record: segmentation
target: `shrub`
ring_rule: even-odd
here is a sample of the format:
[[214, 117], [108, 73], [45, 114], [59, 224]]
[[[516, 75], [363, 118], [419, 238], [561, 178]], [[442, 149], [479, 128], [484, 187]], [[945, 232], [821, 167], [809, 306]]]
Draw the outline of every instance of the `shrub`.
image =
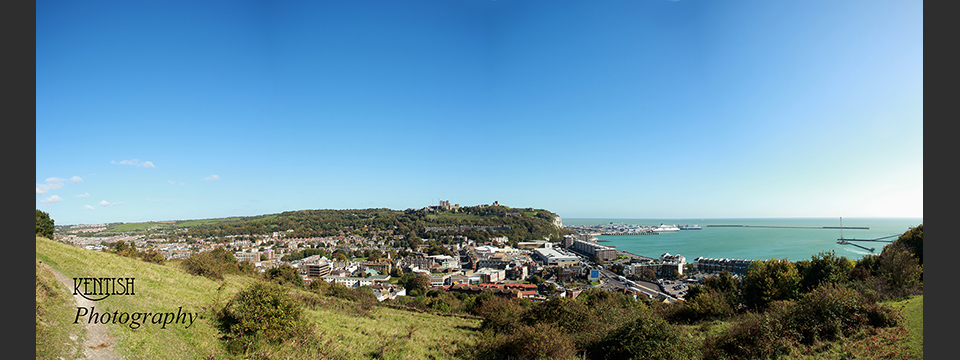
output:
[[187, 272], [194, 275], [203, 276], [218, 280], [222, 280], [225, 273], [240, 273], [240, 269], [237, 265], [237, 261], [234, 255], [220, 247], [213, 250], [193, 254], [182, 262], [181, 265]]
[[798, 335], [798, 340], [805, 344], [811, 344], [821, 340], [832, 341], [844, 336], [848, 336], [866, 326], [890, 326], [899, 323], [896, 313], [891, 309], [873, 304], [867, 303], [859, 292], [835, 285], [829, 285], [815, 289], [801, 298], [785, 320], [788, 324]]
[[541, 323], [531, 326], [521, 324], [508, 333], [502, 333], [494, 331], [484, 331], [474, 348], [474, 353], [471, 357], [477, 359], [574, 359], [577, 351], [567, 337], [557, 326], [551, 323]]
[[867, 302], [858, 291], [832, 284], [819, 287], [804, 295], [797, 301], [776, 301], [770, 304], [767, 310], [760, 314], [748, 313], [732, 327], [720, 334], [709, 337], [704, 344], [704, 358], [709, 359], [737, 358], [750, 359], [769, 359], [788, 354], [795, 344], [813, 345], [821, 341], [832, 341], [855, 334], [866, 327], [885, 327], [894, 326], [900, 323], [900, 315], [891, 308]]
[[144, 261], [159, 264], [163, 264], [166, 260], [163, 254], [154, 249], [152, 249], [145, 251], [141, 251], [139, 254], [140, 258]]
[[770, 310], [763, 313], [748, 313], [732, 327], [719, 334], [707, 337], [703, 346], [703, 359], [773, 359], [789, 353], [791, 348], [794, 344], [793, 337], [789, 335], [776, 314], [774, 309], [782, 307], [784, 303], [779, 301], [770, 305]]
[[721, 320], [729, 318], [735, 315], [734, 300], [731, 299], [732, 295], [721, 293], [709, 288], [701, 287], [696, 296], [680, 305], [674, 306], [672, 311], [667, 312], [665, 316], [672, 321], [682, 323], [692, 323], [704, 321]]
[[277, 283], [281, 285], [286, 284], [290, 284], [299, 287], [303, 287], [303, 280], [296, 269], [285, 263], [280, 266], [269, 269], [264, 273], [265, 278]]
[[483, 318], [481, 325], [481, 329], [491, 329], [495, 331], [506, 331], [512, 328], [523, 311], [517, 301], [510, 299], [502, 298], [494, 296], [489, 298], [482, 296], [485, 293], [481, 293], [474, 308], [475, 313]]
[[636, 358], [655, 359], [685, 359], [696, 357], [693, 349], [685, 344], [685, 340], [680, 337], [678, 328], [667, 323], [653, 312], [642, 314], [633, 321], [611, 332], [603, 339], [587, 350], [593, 359], [632, 359]]
[[290, 339], [306, 339], [312, 335], [312, 330], [307, 324], [303, 316], [303, 311], [299, 303], [289, 296], [281, 286], [266, 282], [258, 281], [237, 293], [216, 315], [216, 319], [227, 343], [227, 349], [234, 353], [244, 353], [258, 348], [263, 345], [274, 345]]

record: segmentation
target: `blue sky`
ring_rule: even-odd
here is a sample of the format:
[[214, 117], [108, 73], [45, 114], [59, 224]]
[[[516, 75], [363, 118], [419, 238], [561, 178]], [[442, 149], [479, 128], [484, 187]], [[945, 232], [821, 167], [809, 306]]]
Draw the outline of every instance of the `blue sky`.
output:
[[36, 10], [36, 206], [63, 224], [189, 219], [268, 214], [300, 209], [421, 208], [443, 199], [463, 205], [490, 204], [544, 208], [569, 218], [884, 217], [923, 217], [923, 4], [919, 1], [496, 1], [87, 1], [40, 1]]

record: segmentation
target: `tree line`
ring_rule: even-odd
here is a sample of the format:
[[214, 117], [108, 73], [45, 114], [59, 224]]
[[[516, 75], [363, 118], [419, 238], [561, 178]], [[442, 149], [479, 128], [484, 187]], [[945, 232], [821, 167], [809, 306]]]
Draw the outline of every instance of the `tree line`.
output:
[[[438, 213], [411, 209], [403, 211], [383, 209], [331, 210], [304, 210], [283, 212], [279, 214], [245, 218], [238, 220], [190, 227], [185, 234], [190, 237], [200, 239], [233, 235], [263, 235], [290, 230], [285, 236], [301, 238], [355, 235], [369, 237], [378, 236], [409, 241], [413, 239], [439, 239], [445, 236], [462, 235], [479, 240], [497, 236], [506, 236], [513, 241], [549, 238], [559, 242], [564, 234], [573, 233], [568, 230], [556, 228], [552, 221], [556, 215], [546, 210], [535, 210], [535, 215], [528, 216], [529, 211], [500, 206], [461, 207], [457, 213], [446, 211], [447, 216], [430, 216]], [[472, 229], [461, 231], [426, 231], [426, 227], [455, 226], [461, 225], [482, 226], [495, 226], [508, 225], [509, 229], [493, 231]], [[521, 212], [522, 216], [509, 216], [505, 214]]]

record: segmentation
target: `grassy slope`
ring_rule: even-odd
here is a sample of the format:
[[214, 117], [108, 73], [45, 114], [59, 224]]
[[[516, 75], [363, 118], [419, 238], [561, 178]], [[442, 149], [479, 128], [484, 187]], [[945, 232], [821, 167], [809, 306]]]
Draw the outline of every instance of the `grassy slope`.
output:
[[906, 300], [886, 303], [893, 308], [901, 310], [904, 316], [906, 329], [909, 331], [909, 340], [907, 348], [913, 359], [923, 359], [923, 295], [918, 296], [914, 296]]
[[142, 230], [153, 228], [164, 229], [170, 229], [195, 226], [206, 224], [214, 224], [222, 222], [237, 221], [242, 219], [239, 217], [231, 217], [229, 218], [204, 219], [181, 221], [174, 223], [144, 222], [136, 223], [127, 223], [111, 226], [104, 231], [109, 232], [124, 232]]
[[[69, 277], [136, 277], [136, 296], [113, 296], [97, 303], [97, 311], [156, 312], [176, 312], [181, 305], [185, 311], [206, 313], [223, 303], [253, 279], [229, 275], [223, 283], [187, 274], [173, 264], [157, 265], [111, 254], [92, 251], [37, 237], [35, 257]], [[450, 358], [454, 343], [472, 341], [472, 329], [479, 325], [478, 320], [472, 320], [423, 314], [378, 307], [364, 315], [351, 310], [354, 304], [332, 298], [324, 298], [325, 305], [312, 307], [306, 312], [309, 319], [317, 325], [317, 331], [327, 338], [334, 337], [340, 340], [336, 345], [338, 353], [348, 358], [366, 358], [381, 354], [418, 358]], [[118, 324], [107, 324], [117, 341], [116, 351], [128, 359], [194, 359], [214, 355], [218, 358], [226, 357], [216, 329], [208, 316], [197, 321], [189, 328], [168, 325], [166, 329], [160, 329], [160, 325], [148, 324], [137, 329]]]
[[74, 359], [82, 357], [82, 343], [78, 340], [83, 332], [82, 325], [73, 323], [77, 309], [67, 302], [72, 298], [70, 294], [56, 278], [49, 268], [42, 265], [37, 260], [36, 267], [36, 353], [36, 359]]

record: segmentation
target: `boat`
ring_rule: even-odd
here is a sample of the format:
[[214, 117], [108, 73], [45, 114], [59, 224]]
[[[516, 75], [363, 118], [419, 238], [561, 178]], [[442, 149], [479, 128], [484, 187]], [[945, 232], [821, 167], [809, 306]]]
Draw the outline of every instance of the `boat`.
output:
[[700, 225], [696, 224], [694, 225], [684, 225], [679, 227], [680, 230], [701, 230], [702, 228]]
[[669, 225], [661, 224], [661, 225], [653, 229], [654, 232], [675, 232], [681, 230], [675, 225]]

